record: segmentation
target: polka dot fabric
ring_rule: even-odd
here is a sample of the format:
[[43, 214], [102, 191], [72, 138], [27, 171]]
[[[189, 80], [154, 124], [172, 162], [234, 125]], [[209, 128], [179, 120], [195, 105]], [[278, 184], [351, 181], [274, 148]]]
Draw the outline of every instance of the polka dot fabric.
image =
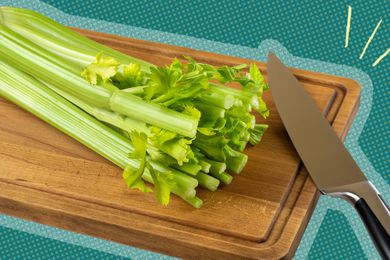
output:
[[321, 227], [319, 231], [321, 235], [316, 237], [313, 245], [308, 256], [308, 259], [338, 259], [342, 260], [347, 259], [357, 259], [356, 256], [361, 256], [360, 259], [367, 259], [359, 244], [352, 242], [357, 239], [352, 229], [348, 226], [348, 222], [345, 216], [341, 213], [337, 211], [332, 210], [328, 210]]
[[98, 258], [107, 259], [126, 259], [117, 256], [88, 248], [69, 244], [60, 241], [39, 236], [24, 232], [18, 231], [2, 227], [4, 228], [0, 228], [0, 237], [2, 238], [0, 241], [1, 254], [0, 259], [37, 259], [43, 257], [47, 259], [74, 259], [75, 256], [85, 259], [94, 259]]
[[[390, 181], [389, 156], [389, 81], [389, 56], [375, 67], [370, 66], [389, 46], [388, 14], [390, 2], [385, 0], [350, 1], [329, 0], [309, 1], [165, 1], [77, 0], [73, 1], [57, 0], [0, 0], [0, 5], [14, 5], [39, 11], [62, 23], [77, 27], [188, 47], [265, 61], [269, 49], [275, 51], [290, 66], [352, 78], [358, 81], [363, 89], [360, 108], [345, 144], [363, 171], [382, 193], [388, 202], [390, 198], [389, 185]], [[362, 223], [352, 207], [344, 201], [327, 197], [321, 197], [296, 253], [295, 259], [380, 259]], [[67, 258], [66, 252], [72, 252], [74, 258], [108, 258], [112, 255], [120, 257], [135, 258], [162, 258], [162, 255], [114, 243], [0, 215], [0, 232], [7, 232], [0, 238], [0, 252], [9, 252], [5, 248], [12, 248], [15, 257], [17, 252], [26, 252], [33, 249], [30, 244], [34, 244], [42, 249], [33, 251], [33, 258], [44, 258], [48, 256]], [[348, 3], [352, 6], [352, 18], [349, 47], [344, 49], [345, 27]], [[359, 56], [369, 36], [381, 17], [383, 22], [363, 59], [359, 61]], [[29, 237], [29, 246], [17, 247], [19, 241], [24, 241], [23, 235]], [[50, 247], [38, 241], [46, 241]]]
[[10, 217], [4, 215], [0, 215], [0, 260], [19, 259], [114, 259], [176, 259], [170, 257], [144, 250], [104, 240], [67, 231], [62, 230], [32, 222]]

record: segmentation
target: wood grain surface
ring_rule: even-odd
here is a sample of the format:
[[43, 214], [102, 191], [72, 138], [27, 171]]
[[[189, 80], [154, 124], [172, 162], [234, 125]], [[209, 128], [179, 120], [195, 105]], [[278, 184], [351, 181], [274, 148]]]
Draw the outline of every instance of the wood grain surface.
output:
[[[121, 177], [121, 170], [111, 163], [37, 118], [3, 99], [0, 100], [0, 211], [7, 214], [66, 229], [99, 237], [134, 246], [185, 258], [211, 258], [215, 259], [238, 258], [289, 258], [293, 255], [316, 202], [318, 195], [287, 135], [268, 92], [265, 99], [271, 110], [270, 118], [265, 121], [258, 117], [258, 122], [265, 122], [270, 125], [260, 145], [245, 149], [250, 161], [242, 173], [236, 176], [231, 184], [213, 192], [200, 189], [199, 195], [205, 202], [201, 209], [194, 209], [180, 199], [174, 197], [169, 207], [162, 207], [154, 199], [153, 195], [127, 189]], [[358, 107], [360, 88], [353, 80], [328, 75], [292, 69], [297, 77], [327, 117], [340, 138], [344, 138]], [[189, 55], [197, 60], [216, 65], [226, 64], [231, 65], [254, 62], [243, 59], [162, 44], [75, 29], [93, 39], [126, 53], [149, 61], [158, 65], [168, 64], [174, 56], [181, 59], [183, 55]], [[267, 78], [265, 64], [257, 63]]]

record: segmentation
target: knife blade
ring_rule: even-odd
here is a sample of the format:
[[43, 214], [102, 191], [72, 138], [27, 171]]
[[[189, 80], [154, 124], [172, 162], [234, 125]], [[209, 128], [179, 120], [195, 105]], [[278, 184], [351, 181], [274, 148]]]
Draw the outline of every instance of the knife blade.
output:
[[320, 111], [316, 105], [292, 73], [274, 54], [269, 53], [267, 68], [269, 76], [269, 83], [272, 97], [289, 136], [311, 177], [318, 188], [322, 193], [343, 198], [353, 204], [364, 222], [382, 257], [390, 259], [390, 210], [374, 186], [369, 182]]

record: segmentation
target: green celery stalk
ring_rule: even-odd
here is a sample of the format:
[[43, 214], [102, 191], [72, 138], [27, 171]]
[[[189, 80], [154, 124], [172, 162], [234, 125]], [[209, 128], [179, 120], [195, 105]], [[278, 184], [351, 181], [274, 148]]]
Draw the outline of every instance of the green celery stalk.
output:
[[211, 175], [219, 180], [223, 183], [227, 185], [231, 183], [233, 179], [233, 178], [230, 174], [223, 172], [219, 174], [214, 173], [210, 173], [210, 175]]
[[224, 118], [225, 116], [225, 109], [221, 108], [211, 105], [200, 102], [194, 102], [195, 107], [202, 113], [202, 117], [204, 117], [207, 119], [213, 120], [217, 120], [219, 118]]
[[215, 84], [210, 84], [210, 87], [213, 92], [218, 93], [222, 95], [230, 95], [236, 98], [241, 100], [245, 103], [250, 104], [256, 109], [260, 107], [259, 102], [257, 97], [256, 94], [251, 93], [228, 87]]
[[[134, 131], [148, 134], [146, 162], [149, 168], [144, 169], [142, 177], [145, 181], [152, 183], [156, 182], [157, 198], [165, 205], [168, 191], [177, 195], [195, 207], [200, 207], [203, 203], [196, 195], [195, 189], [198, 185], [213, 191], [217, 189], [220, 183], [229, 184], [233, 177], [224, 171], [227, 169], [235, 173], [241, 172], [249, 158], [242, 152], [248, 141], [252, 144], [258, 144], [267, 126], [256, 123], [254, 115], [250, 114], [252, 107], [265, 117], [267, 108], [261, 97], [262, 92], [250, 93], [252, 85], [245, 85], [247, 92], [208, 82], [210, 79], [222, 82], [240, 81], [243, 85], [247, 78], [240, 78], [242, 66], [218, 68], [218, 74], [208, 65], [191, 60], [188, 68], [176, 59], [167, 68], [157, 67], [147, 62], [121, 53], [87, 38], [44, 16], [33, 11], [11, 7], [0, 7], [0, 94], [66, 133], [111, 161], [123, 169], [130, 166], [136, 171], [140, 165], [136, 152], [140, 146], [133, 140], [136, 148], [135, 153], [128, 135]], [[120, 69], [131, 63], [129, 70], [120, 77], [111, 78], [119, 87], [114, 86], [109, 77], [118, 68], [115, 61], [110, 63], [110, 57], [121, 63]], [[256, 66], [252, 64], [250, 70], [250, 77], [257, 85], [264, 81]], [[95, 84], [96, 73], [109, 81], [101, 83], [99, 78], [96, 86], [86, 82], [80, 74], [85, 66], [89, 66], [82, 75]], [[172, 173], [165, 176], [167, 182], [160, 181], [157, 176]], [[102, 63], [100, 57], [101, 51], [108, 59]], [[200, 129], [196, 131], [200, 117]], [[143, 72], [140, 74], [138, 64]], [[159, 131], [151, 133], [154, 128]]]
[[[115, 131], [96, 120], [73, 105], [49, 89], [41, 83], [26, 74], [19, 71], [0, 61], [0, 95], [32, 113], [83, 144], [111, 161], [123, 169], [128, 164], [137, 166], [139, 161], [128, 159], [126, 155], [131, 151], [130, 145], [126, 145], [127, 141]], [[111, 145], [108, 137], [116, 141]]]
[[150, 124], [181, 134], [185, 136], [192, 137], [196, 135], [198, 120], [187, 115], [175, 111], [151, 102], [146, 102], [140, 98], [129, 93], [121, 91], [115, 91], [110, 100], [110, 105], [111, 109], [119, 113], [135, 119], [137, 120], [144, 121]]
[[226, 164], [222, 162], [214, 161], [206, 158], [202, 158], [202, 160], [211, 165], [210, 169], [210, 173], [213, 174], [219, 174], [223, 173], [226, 169]]
[[247, 143], [247, 141], [240, 141], [237, 143], [229, 142], [228, 145], [236, 150], [240, 152], [243, 152], [246, 147]]
[[53, 50], [66, 60], [78, 63], [79, 67], [83, 68], [91, 63], [95, 58], [96, 54], [102, 51], [107, 55], [114, 58], [123, 64], [138, 63], [144, 71], [149, 71], [149, 67], [153, 65], [145, 61], [129, 56], [105, 46], [77, 33], [66, 27], [41, 14], [31, 10], [21, 8], [9, 7], [0, 7], [0, 23], [4, 24], [8, 27], [41, 46], [47, 49]]
[[231, 108], [234, 104], [235, 100], [234, 96], [225, 93], [213, 91], [209, 91], [202, 93], [198, 98], [198, 100], [204, 103], [219, 107], [220, 108], [227, 109]]
[[31, 75], [47, 82], [55, 86], [59, 89], [92, 105], [100, 108], [109, 109], [132, 118], [138, 120], [190, 137], [195, 137], [198, 120], [187, 115], [166, 108], [156, 104], [144, 101], [138, 97], [120, 90], [116, 90], [113, 85], [111, 89], [98, 86], [92, 86], [78, 75], [61, 66], [62, 59], [50, 53], [2, 25], [0, 25], [0, 55], [4, 61], [13, 64], [25, 72]]
[[42, 82], [51, 89], [69, 101], [82, 109], [89, 114], [93, 116], [99, 120], [110, 124], [128, 132], [135, 131], [142, 132], [148, 134], [150, 133], [150, 129], [146, 125], [146, 124], [140, 121], [127, 117], [121, 115], [110, 110], [94, 107], [83, 101], [77, 98], [58, 88], [51, 84], [44, 81], [40, 81]]
[[[196, 192], [195, 188], [188, 188], [181, 184], [178, 184], [180, 185], [176, 185], [173, 189], [172, 192], [176, 194], [180, 194], [180, 197], [187, 201], [187, 198], [195, 197], [196, 196]], [[150, 175], [150, 171], [146, 168], [144, 173], [142, 177], [144, 180], [152, 184], [154, 184], [154, 181], [151, 174]]]
[[196, 196], [192, 197], [185, 198], [183, 199], [194, 207], [196, 208], [200, 208], [202, 206], [203, 202], [201, 199]]
[[192, 188], [193, 189], [197, 187], [198, 185], [198, 183], [196, 179], [186, 174], [174, 169], [166, 167], [166, 166], [161, 164], [161, 163], [148, 159], [153, 168], [161, 172], [171, 171], [171, 172], [175, 174], [175, 177], [178, 182], [186, 187]]
[[198, 181], [200, 186], [206, 188], [211, 191], [216, 191], [220, 183], [220, 181], [212, 176], [202, 172], [199, 172], [198, 174], [194, 176]]
[[237, 174], [238, 174], [242, 171], [246, 164], [248, 160], [248, 156], [245, 154], [237, 151], [228, 146], [226, 146], [225, 149], [227, 150], [226, 155], [226, 165], [229, 170]]
[[[129, 165], [136, 169], [140, 161], [127, 158], [133, 149], [125, 135], [135, 130], [149, 134], [152, 125], [191, 138], [192, 143], [185, 146], [200, 150], [204, 155], [198, 158], [198, 163], [182, 163], [188, 154], [186, 149], [179, 149], [180, 145], [170, 147], [168, 143], [161, 148], [154, 143], [148, 143], [148, 154], [154, 149], [160, 149], [161, 159], [155, 156], [147, 157], [148, 164], [154, 166], [143, 173], [142, 178], [151, 183], [158, 180], [153, 173], [153, 168], [163, 173], [168, 171], [174, 173], [176, 185], [170, 190], [195, 207], [201, 206], [202, 202], [196, 195], [195, 189], [198, 184], [210, 190], [216, 190], [220, 182], [229, 184], [233, 177], [225, 172], [226, 168], [235, 173], [240, 173], [249, 158], [242, 153], [248, 141], [252, 144], [258, 144], [267, 126], [256, 123], [255, 116], [250, 113], [253, 108], [265, 116], [265, 105], [258, 93], [243, 91], [212, 83], [208, 87], [203, 84], [196, 84], [186, 92], [175, 90], [175, 72], [181, 74], [184, 66], [176, 60], [165, 70], [147, 62], [121, 53], [87, 38], [44, 16], [33, 11], [11, 7], [0, 7], [0, 59], [41, 81], [39, 87], [31, 92], [32, 97], [44, 104], [41, 117], [47, 116], [49, 104], [44, 101], [43, 87], [52, 98], [61, 97], [71, 102], [58, 104], [75, 108], [78, 112], [82, 112], [81, 120], [85, 114], [80, 108], [91, 115], [90, 119], [95, 121], [111, 131], [102, 133], [106, 139], [97, 140], [99, 144], [105, 144], [106, 148], [98, 147], [116, 164], [122, 168]], [[95, 86], [86, 82], [80, 75], [81, 70], [92, 63], [100, 52], [118, 61], [123, 66], [130, 63], [135, 63], [141, 66], [143, 80], [138, 78], [128, 82], [115, 77], [114, 83], [125, 89], [120, 90], [109, 81]], [[204, 80], [198, 70], [213, 71], [210, 66], [192, 61], [193, 71], [185, 75], [185, 81], [181, 77], [179, 87], [197, 78]], [[235, 69], [225, 66], [218, 69], [220, 82], [235, 81]], [[2, 91], [17, 103], [34, 112], [25, 102], [26, 96], [19, 94], [22, 87], [17, 86], [16, 96], [7, 92], [11, 90], [9, 86]], [[89, 139], [71, 127], [70, 133], [90, 145], [94, 145]], [[28, 85], [35, 85], [37, 81], [23, 73], [15, 78], [23, 78]], [[251, 78], [261, 83], [262, 77], [251, 64]], [[202, 113], [198, 115], [193, 108], [181, 113], [183, 104], [197, 108]], [[67, 118], [69, 110], [54, 112], [58, 118]], [[2, 80], [10, 83], [13, 79], [3, 73], [8, 69], [3, 65]], [[60, 121], [59, 127], [68, 128], [73, 119], [69, 117], [69, 122]], [[95, 66], [92, 70], [87, 72], [87, 77], [93, 77]], [[159, 73], [153, 74], [151, 68], [160, 69]], [[113, 129], [94, 119], [111, 124]], [[115, 132], [120, 138], [111, 137], [111, 132]], [[168, 90], [160, 89], [166, 82]], [[197, 132], [199, 116], [201, 129]], [[85, 120], [83, 125], [86, 129], [89, 121]], [[153, 96], [150, 102], [144, 100], [149, 100], [149, 94]], [[133, 77], [130, 71], [128, 80]]]
[[171, 165], [171, 167], [177, 169], [190, 175], [194, 176], [202, 169], [201, 165], [197, 164], [193, 164], [185, 163], [182, 165]]
[[65, 65], [61, 65], [61, 59], [56, 59], [52, 54], [12, 31], [3, 25], [0, 24], [0, 52], [2, 60], [16, 67], [33, 76], [46, 81], [54, 85], [70, 94], [95, 106], [103, 108], [109, 108], [109, 104], [110, 98], [113, 92], [113, 89], [109, 89], [98, 86], [92, 87], [78, 75], [71, 71], [65, 68]]
[[240, 138], [241, 142], [242, 141], [248, 142], [250, 139], [250, 133], [249, 131], [245, 131], [245, 133], [244, 131]]
[[206, 173], [209, 173], [211, 166], [211, 164], [203, 160], [199, 160], [199, 165], [201, 166], [201, 170]]
[[[129, 140], [83, 111], [75, 106], [43, 84], [30, 76], [0, 61], [0, 96], [4, 97], [60, 130], [109, 160], [118, 166], [123, 169], [128, 165], [136, 168], [139, 167], [139, 160], [132, 159], [128, 156], [133, 150]], [[196, 207], [202, 204], [193, 197], [195, 193], [194, 189], [197, 185], [197, 180], [185, 174], [166, 167], [156, 162], [151, 162], [154, 168], [162, 172], [170, 171], [174, 173], [178, 185], [171, 191]], [[147, 171], [143, 178], [148, 180]]]
[[249, 132], [250, 137], [249, 138], [249, 142], [253, 145], [254, 145], [258, 144], [261, 140], [263, 136], [265, 131], [268, 129], [268, 125], [262, 124], [256, 124], [253, 129], [252, 128]]

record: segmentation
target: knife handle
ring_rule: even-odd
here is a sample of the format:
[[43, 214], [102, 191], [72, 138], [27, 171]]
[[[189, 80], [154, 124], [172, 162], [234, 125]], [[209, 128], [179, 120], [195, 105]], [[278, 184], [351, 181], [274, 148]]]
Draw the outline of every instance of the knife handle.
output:
[[366, 202], [362, 197], [354, 204], [355, 208], [359, 214], [365, 225], [367, 230], [376, 246], [377, 250], [383, 259], [390, 259], [390, 236], [380, 222]]
[[359, 214], [365, 225], [374, 243], [383, 259], [390, 259], [390, 212], [389, 208], [376, 189], [369, 181], [360, 182], [336, 187], [327, 190], [323, 193], [333, 196], [339, 197], [345, 199], [353, 205]]

